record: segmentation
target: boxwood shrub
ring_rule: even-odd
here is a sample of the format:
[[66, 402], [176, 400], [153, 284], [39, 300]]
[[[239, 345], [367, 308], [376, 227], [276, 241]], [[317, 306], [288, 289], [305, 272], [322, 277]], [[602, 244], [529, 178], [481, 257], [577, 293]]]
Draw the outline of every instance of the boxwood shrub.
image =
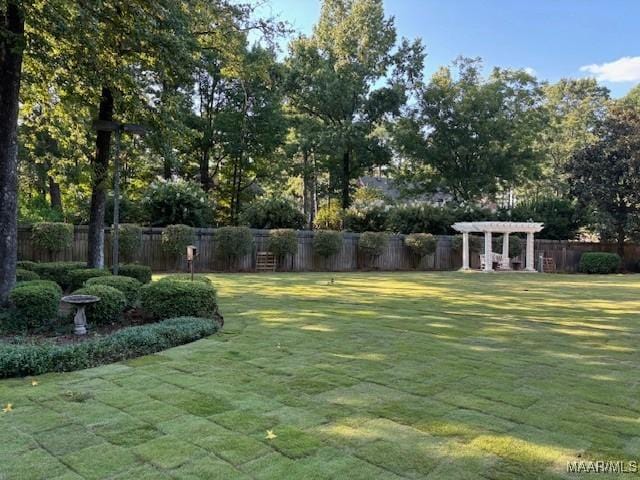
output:
[[96, 277], [102, 277], [111, 276], [111, 274], [108, 270], [92, 268], [88, 268], [72, 271], [71, 271], [69, 275], [70, 279], [70, 289], [75, 290], [83, 287], [88, 279]]
[[242, 256], [249, 254], [252, 250], [254, 242], [253, 236], [250, 229], [246, 227], [224, 227], [216, 229], [213, 237], [214, 241], [214, 249], [216, 257], [226, 261], [231, 266], [235, 267], [235, 265]]
[[404, 240], [405, 245], [411, 250], [413, 254], [420, 258], [436, 253], [437, 242], [437, 238], [430, 234], [424, 233], [413, 233], [406, 236]]
[[142, 283], [134, 278], [119, 275], [117, 276], [105, 276], [89, 278], [85, 283], [87, 287], [95, 285], [104, 285], [115, 288], [124, 294], [126, 298], [128, 307], [133, 307], [138, 300], [140, 288], [142, 287]]
[[125, 328], [107, 336], [94, 338], [80, 343], [74, 343], [66, 345], [44, 344], [0, 344], [0, 377], [17, 377], [31, 375], [38, 375], [49, 372], [59, 372], [83, 369], [153, 353], [182, 344], [188, 343], [213, 334], [220, 328], [219, 324], [211, 319], [205, 318], [182, 317], [167, 320], [153, 324]]
[[583, 273], [598, 274], [608, 274], [617, 272], [621, 263], [621, 259], [618, 254], [605, 252], [584, 252], [580, 258], [578, 270]]
[[123, 265], [120, 265], [118, 271], [118, 276], [125, 276], [137, 279], [139, 281], [144, 284], [150, 283], [152, 278], [152, 271], [150, 267], [145, 265], [135, 264], [127, 264]]
[[127, 300], [124, 294], [115, 288], [105, 285], [91, 285], [73, 292], [74, 295], [93, 295], [99, 297], [100, 301], [86, 307], [87, 322], [96, 325], [102, 325], [116, 323], [120, 320], [123, 312], [127, 304]]
[[189, 282], [169, 278], [146, 285], [141, 289], [140, 298], [142, 309], [154, 317], [161, 319], [182, 316], [213, 317], [217, 309], [216, 291], [213, 286], [205, 282]]
[[267, 250], [274, 254], [277, 258], [281, 259], [288, 255], [293, 255], [297, 254], [298, 244], [297, 234], [295, 230], [289, 229], [277, 229], [271, 231], [267, 244]]
[[34, 247], [49, 252], [50, 254], [60, 252], [71, 246], [73, 240], [74, 226], [71, 224], [59, 222], [41, 222], [35, 224], [32, 229], [32, 240]]
[[315, 232], [313, 240], [313, 252], [320, 257], [327, 258], [340, 252], [343, 242], [343, 236], [341, 232], [330, 230], [320, 230]]
[[25, 270], [34, 271], [37, 263], [32, 261], [23, 260], [17, 262], [17, 268], [23, 269]]
[[57, 318], [61, 296], [60, 288], [52, 282], [34, 281], [20, 283], [9, 293], [9, 301], [13, 308], [12, 316], [14, 317], [16, 327], [20, 329], [31, 329], [40, 327], [56, 319]]
[[372, 257], [377, 257], [381, 255], [387, 247], [389, 243], [389, 235], [384, 232], [365, 232], [360, 235], [358, 246], [360, 251]]
[[62, 290], [68, 289], [71, 283], [70, 274], [73, 271], [88, 268], [84, 262], [46, 262], [44, 263], [36, 263], [33, 269], [42, 279], [50, 280], [54, 281], [64, 289]]
[[17, 268], [16, 271], [16, 281], [20, 282], [21, 281], [29, 281], [36, 280], [40, 279], [40, 276], [35, 272], [28, 270], [23, 269], [21, 268]]
[[40, 280], [35, 280], [21, 281], [16, 283], [15, 287], [26, 285], [40, 285], [49, 287], [53, 288], [57, 291], [62, 295], [63, 292], [61, 287], [55, 282], [50, 280], [46, 280], [38, 279]]
[[[157, 281], [184, 281], [191, 282], [191, 274], [171, 274], [173, 275], [163, 277]], [[204, 274], [194, 274], [194, 281], [203, 282], [210, 285], [214, 285], [212, 281], [209, 277]]]

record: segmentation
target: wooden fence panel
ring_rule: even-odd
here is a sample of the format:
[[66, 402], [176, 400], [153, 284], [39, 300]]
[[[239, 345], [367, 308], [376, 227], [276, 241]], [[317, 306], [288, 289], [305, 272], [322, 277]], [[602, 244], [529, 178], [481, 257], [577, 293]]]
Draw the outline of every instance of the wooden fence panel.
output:
[[[349, 271], [373, 269], [389, 271], [398, 270], [455, 270], [461, 267], [461, 253], [452, 249], [452, 236], [439, 236], [435, 253], [422, 259], [419, 265], [409, 249], [404, 245], [404, 235], [392, 235], [388, 246], [383, 254], [372, 262], [357, 252], [359, 234], [345, 232], [342, 249], [339, 253], [325, 260], [313, 254], [313, 231], [299, 231], [297, 253], [281, 262], [280, 269], [286, 271]], [[252, 230], [255, 242], [252, 252], [240, 259], [236, 265], [227, 265], [215, 256], [214, 229], [195, 229], [196, 237], [195, 244], [198, 248], [199, 255], [195, 264], [196, 271], [204, 272], [237, 270], [242, 271], [255, 271], [256, 252], [267, 250], [269, 230]], [[541, 255], [554, 258], [558, 272], [576, 272], [581, 254], [588, 251], [599, 251], [616, 252], [616, 244], [606, 243], [549, 240], [538, 238], [535, 242], [536, 266]], [[20, 226], [18, 237], [18, 258], [22, 260], [49, 261], [87, 261], [88, 226], [75, 226], [73, 244], [62, 252], [53, 255], [45, 251], [39, 251], [33, 247], [30, 227]], [[150, 266], [155, 271], [186, 271], [186, 260], [176, 259], [164, 252], [162, 245], [162, 228], [144, 228], [141, 250], [134, 260]], [[630, 270], [634, 269], [640, 256], [640, 245], [626, 244], [624, 257], [625, 267]], [[110, 229], [105, 229], [105, 263], [111, 264], [111, 246]], [[470, 263], [472, 268], [479, 268], [479, 252], [471, 252]]]

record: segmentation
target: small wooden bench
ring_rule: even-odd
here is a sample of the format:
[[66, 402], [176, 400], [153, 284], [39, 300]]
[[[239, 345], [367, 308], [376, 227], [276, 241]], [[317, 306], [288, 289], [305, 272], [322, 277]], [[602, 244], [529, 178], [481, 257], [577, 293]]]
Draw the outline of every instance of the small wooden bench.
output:
[[[502, 254], [495, 253], [491, 253], [490, 255], [492, 259], [492, 267], [494, 263], [498, 263], [498, 268], [505, 269], [509, 269], [509, 263], [510, 259], [508, 258], [505, 259]], [[479, 255], [480, 258], [481, 270], [484, 270], [485, 266], [485, 257], [484, 253]]]
[[256, 272], [275, 272], [277, 265], [277, 261], [275, 255], [270, 252], [257, 252], [256, 261]]

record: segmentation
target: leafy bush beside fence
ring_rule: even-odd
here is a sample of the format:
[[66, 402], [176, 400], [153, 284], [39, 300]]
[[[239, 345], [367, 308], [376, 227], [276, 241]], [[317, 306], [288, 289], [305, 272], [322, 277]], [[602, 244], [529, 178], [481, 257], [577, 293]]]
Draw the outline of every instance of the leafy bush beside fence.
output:
[[73, 240], [74, 228], [73, 224], [58, 222], [41, 222], [35, 224], [32, 229], [32, 240], [34, 247], [46, 251], [50, 254], [58, 253], [71, 246]]
[[253, 236], [250, 229], [246, 227], [223, 227], [216, 230], [213, 235], [215, 252], [216, 257], [225, 261], [231, 266], [235, 266], [240, 257], [248, 254], [252, 251], [254, 243]]
[[140, 292], [140, 301], [143, 309], [156, 318], [161, 319], [182, 315], [204, 317], [213, 317], [217, 309], [216, 289], [208, 283], [199, 281], [189, 282], [182, 280], [172, 280], [170, 276], [160, 281], [154, 282], [143, 287]]
[[71, 272], [81, 269], [86, 269], [87, 267], [84, 262], [47, 262], [43, 263], [36, 263], [32, 269], [41, 277], [41, 279], [54, 281], [64, 289], [70, 288], [71, 282]]
[[326, 230], [320, 230], [315, 232], [313, 240], [313, 250], [315, 254], [323, 258], [327, 258], [340, 252], [343, 242], [343, 235], [340, 231]]
[[608, 274], [617, 272], [621, 264], [621, 260], [620, 256], [614, 253], [598, 252], [584, 252], [581, 257], [578, 270], [583, 273], [598, 274]]

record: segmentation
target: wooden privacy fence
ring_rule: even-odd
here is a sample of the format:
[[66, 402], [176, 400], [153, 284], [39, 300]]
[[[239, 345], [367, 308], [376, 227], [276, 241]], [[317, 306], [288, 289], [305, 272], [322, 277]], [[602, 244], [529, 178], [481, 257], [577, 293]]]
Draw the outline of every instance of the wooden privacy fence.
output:
[[[452, 236], [439, 236], [435, 254], [426, 257], [417, 265], [416, 259], [404, 243], [404, 235], [391, 235], [389, 244], [384, 253], [371, 263], [357, 251], [358, 241], [360, 234], [345, 232], [342, 249], [339, 253], [326, 259], [313, 254], [313, 231], [297, 231], [298, 243], [297, 253], [279, 262], [278, 269], [288, 271], [350, 271], [376, 269], [388, 271], [399, 270], [455, 270], [461, 267], [461, 253], [452, 249]], [[616, 251], [616, 244], [548, 240], [540, 239], [535, 241], [536, 263], [540, 254], [554, 259], [558, 272], [576, 272], [581, 254], [586, 251]], [[73, 245], [64, 251], [52, 256], [33, 247], [30, 227], [20, 226], [18, 237], [18, 258], [22, 260], [47, 261], [87, 261], [88, 226], [75, 226]], [[161, 243], [162, 228], [144, 228], [142, 246], [134, 261], [149, 265], [155, 271], [169, 271], [186, 270], [186, 262], [164, 252]], [[195, 264], [196, 270], [201, 272], [230, 271], [229, 265], [214, 256], [214, 229], [200, 228], [195, 230], [198, 255]], [[252, 230], [254, 237], [254, 247], [252, 252], [241, 259], [234, 268], [240, 271], [256, 271], [256, 252], [266, 251], [269, 234], [269, 230]], [[625, 248], [625, 267], [631, 270], [640, 256], [640, 245], [628, 244]], [[105, 229], [105, 262], [111, 264], [110, 229]], [[471, 268], [479, 268], [479, 252], [471, 252]], [[517, 241], [513, 236], [510, 241]]]

